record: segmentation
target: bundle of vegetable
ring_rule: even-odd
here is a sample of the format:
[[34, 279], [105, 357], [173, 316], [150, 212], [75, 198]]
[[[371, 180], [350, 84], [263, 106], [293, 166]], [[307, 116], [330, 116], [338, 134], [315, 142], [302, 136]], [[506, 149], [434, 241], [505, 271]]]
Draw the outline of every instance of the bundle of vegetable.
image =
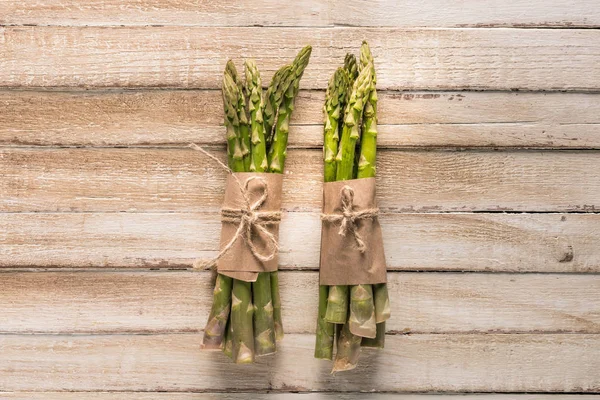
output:
[[[276, 72], [264, 97], [259, 71], [253, 60], [245, 60], [245, 82], [238, 74], [232, 61], [228, 62], [225, 69], [222, 88], [227, 142], [228, 166], [234, 172], [283, 173], [286, 154], [289, 122], [299, 88], [299, 83], [310, 57], [312, 47], [308, 46], [299, 52], [292, 64], [284, 66]], [[278, 277], [276, 272], [259, 272], [254, 283], [232, 278], [220, 273], [217, 276], [213, 296], [213, 304], [205, 330], [202, 348], [207, 349], [220, 349], [237, 363], [252, 363], [256, 357], [276, 352], [276, 340], [282, 339], [283, 333]]]
[[[376, 80], [373, 60], [368, 44], [363, 42], [360, 52], [360, 60], [357, 74], [356, 58], [350, 54], [346, 56], [344, 67], [337, 70], [329, 81], [324, 108], [325, 119], [324, 132], [324, 182], [345, 181], [360, 178], [373, 178], [375, 174], [377, 128], [376, 115], [377, 105]], [[315, 352], [315, 358], [333, 359], [334, 340], [336, 342], [337, 350], [332, 373], [356, 368], [361, 346], [383, 348], [385, 336], [385, 321], [391, 316], [386, 282], [377, 284], [337, 285], [321, 285], [319, 291], [319, 303]]]

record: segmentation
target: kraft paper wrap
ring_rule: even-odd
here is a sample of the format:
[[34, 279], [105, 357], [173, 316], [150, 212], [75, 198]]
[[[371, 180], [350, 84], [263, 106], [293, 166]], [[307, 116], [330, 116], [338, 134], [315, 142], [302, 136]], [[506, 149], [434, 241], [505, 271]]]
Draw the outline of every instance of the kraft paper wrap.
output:
[[[259, 253], [265, 255], [275, 252], [272, 260], [264, 262], [254, 256], [245, 237], [241, 236], [235, 242], [232, 247], [217, 260], [217, 271], [222, 274], [242, 281], [251, 282], [256, 281], [259, 272], [269, 272], [276, 271], [278, 267], [278, 255], [272, 244], [259, 229], [252, 228], [252, 241]], [[258, 179], [251, 180], [248, 185], [248, 193], [251, 206], [255, 202], [267, 191], [267, 196], [263, 204], [256, 209], [257, 216], [260, 220], [260, 212], [280, 211], [283, 174], [240, 172], [228, 175], [226, 186], [223, 208], [246, 209], [244, 198], [238, 184], [232, 175], [236, 176], [243, 186], [249, 178], [256, 177], [263, 178], [265, 185]], [[235, 235], [240, 222], [228, 222], [222, 221], [220, 248], [223, 249]], [[269, 224], [264, 227], [278, 240], [279, 224]]]
[[[362, 254], [357, 245], [356, 239], [352, 230], [348, 231], [344, 237], [339, 234], [341, 222], [322, 221], [320, 272], [320, 285], [343, 285], [374, 284], [386, 282], [386, 268], [381, 229], [377, 216], [373, 218], [359, 219], [355, 221], [357, 231], [365, 244], [365, 250]], [[342, 190], [348, 185], [354, 192], [352, 211], [356, 212], [377, 208], [375, 177], [324, 183], [323, 192], [323, 215], [343, 215]]]

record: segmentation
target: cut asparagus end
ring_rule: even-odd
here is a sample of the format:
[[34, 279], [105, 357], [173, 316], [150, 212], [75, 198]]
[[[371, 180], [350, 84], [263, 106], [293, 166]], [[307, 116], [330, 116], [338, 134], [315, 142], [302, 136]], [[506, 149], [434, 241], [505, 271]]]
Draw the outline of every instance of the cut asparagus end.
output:
[[390, 318], [391, 314], [389, 296], [386, 282], [374, 285], [374, 290], [375, 312], [376, 322], [381, 323], [385, 321]]
[[332, 374], [336, 372], [346, 371], [354, 369], [357, 365], [360, 354], [361, 344], [362, 338], [351, 333], [349, 329], [349, 324], [344, 324], [339, 337], [338, 344], [338, 348], [332, 371]]
[[376, 337], [372, 339], [370, 338], [363, 338], [361, 344], [362, 347], [373, 348], [384, 348], [385, 340], [386, 325], [385, 322], [377, 323], [377, 333]]
[[348, 286], [335, 285], [329, 288], [328, 302], [325, 316], [325, 320], [330, 323], [343, 324], [347, 322], [348, 308]]
[[375, 305], [374, 306], [372, 285], [356, 285], [351, 287], [350, 304], [349, 329], [355, 335], [370, 338], [375, 338], [376, 332]]

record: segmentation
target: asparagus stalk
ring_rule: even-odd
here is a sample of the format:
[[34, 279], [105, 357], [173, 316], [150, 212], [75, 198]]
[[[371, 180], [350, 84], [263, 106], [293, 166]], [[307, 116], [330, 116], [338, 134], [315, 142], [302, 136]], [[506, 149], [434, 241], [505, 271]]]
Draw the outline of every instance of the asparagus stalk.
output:
[[[275, 75], [269, 90], [269, 102], [265, 109], [266, 120], [265, 127], [271, 126], [271, 139], [267, 141], [269, 148], [268, 156], [269, 172], [276, 173], [283, 173], [285, 160], [287, 152], [287, 141], [289, 129], [289, 122], [294, 106], [294, 102], [299, 90], [299, 83], [305, 69], [308, 64], [311, 52], [311, 46], [305, 46], [298, 54], [291, 66], [282, 68]], [[277, 340], [281, 340], [284, 334], [281, 313], [281, 305], [278, 278], [278, 272], [271, 272], [271, 282], [275, 329], [275, 336]]]
[[273, 141], [269, 150], [269, 167], [271, 172], [282, 173], [284, 168], [285, 160], [287, 153], [287, 144], [289, 129], [289, 121], [294, 108], [294, 102], [299, 90], [299, 84], [304, 71], [309, 61], [312, 49], [312, 46], [305, 46], [298, 54], [292, 64], [292, 70], [289, 78], [290, 83], [286, 90], [279, 108], [276, 124], [275, 134], [273, 137]]
[[253, 316], [254, 308], [252, 301], [251, 283], [235, 279], [234, 278], [233, 283], [231, 313], [232, 336], [233, 346], [233, 358], [236, 363], [250, 363], [254, 362], [254, 345]]
[[254, 298], [254, 305], [255, 309], [254, 320], [254, 331], [255, 351], [256, 355], [265, 355], [274, 353], [276, 349], [275, 327], [274, 320], [274, 310], [272, 300], [271, 273], [263, 272], [258, 274], [257, 280], [252, 285], [252, 290]]
[[282, 321], [281, 306], [281, 302], [279, 288], [279, 284], [278, 273], [279, 272], [275, 271], [270, 273], [271, 291], [273, 309], [273, 313], [275, 333], [276, 340], [280, 340], [283, 339], [284, 333]]
[[[250, 117], [251, 141], [251, 156], [250, 171], [264, 172], [268, 167], [264, 134], [262, 88], [260, 75], [254, 60], [245, 60], [246, 87]], [[254, 322], [254, 329], [255, 351], [256, 355], [264, 355], [276, 352], [272, 299], [271, 294], [271, 280], [270, 273], [259, 273], [256, 281], [252, 285], [253, 298], [255, 307]]]
[[317, 321], [316, 338], [314, 357], [320, 359], [332, 359], [333, 355], [334, 334], [335, 324], [327, 322], [325, 318], [327, 307], [327, 301], [329, 289], [328, 285], [319, 285], [319, 301]]
[[[360, 61], [363, 68], [372, 67], [372, 87], [370, 95], [365, 107], [363, 122], [362, 140], [359, 165], [358, 178], [374, 177], [376, 173], [377, 121], [377, 106], [376, 75], [373, 62], [373, 58], [367, 43], [363, 42], [361, 49]], [[385, 322], [390, 316], [389, 296], [386, 283], [374, 285], [375, 318], [377, 323]]]
[[[239, 138], [238, 134], [239, 130], [239, 120], [237, 110], [237, 103], [239, 96], [239, 88], [232, 77], [232, 67], [235, 74], [235, 68], [232, 63], [228, 62], [224, 75], [222, 91], [225, 117], [224, 121], [227, 131], [226, 135], [228, 147], [228, 163], [230, 168], [235, 171], [243, 171], [243, 155], [240, 146]], [[229, 317], [231, 304], [231, 298], [232, 278], [219, 274], [218, 273], [213, 294], [213, 303], [207, 324], [206, 324], [202, 347], [205, 349], [217, 349], [221, 348], [225, 334], [227, 322]]]
[[[375, 109], [377, 99], [375, 89], [375, 74], [372, 57], [367, 42], [362, 42], [360, 59], [361, 69], [361, 74], [366, 70], [370, 70], [370, 86], [367, 92], [362, 121], [362, 131], [360, 136], [361, 144], [359, 151], [355, 152], [359, 157], [359, 161], [355, 166], [357, 173], [356, 177], [360, 178], [375, 177], [376, 137], [377, 133], [376, 126], [376, 113]], [[351, 290], [350, 313], [349, 322], [350, 326], [350, 330], [353, 334], [369, 338], [375, 338], [376, 334], [376, 326], [375, 307], [372, 286], [367, 284], [358, 285], [352, 286]]]

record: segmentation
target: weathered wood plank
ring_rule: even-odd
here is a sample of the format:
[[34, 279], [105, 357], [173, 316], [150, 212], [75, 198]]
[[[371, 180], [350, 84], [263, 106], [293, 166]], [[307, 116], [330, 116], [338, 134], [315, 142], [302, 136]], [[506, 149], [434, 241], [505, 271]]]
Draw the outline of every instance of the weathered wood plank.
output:
[[[378, 123], [380, 132], [379, 146], [392, 148], [453, 146], [460, 147], [593, 148], [600, 148], [600, 95], [579, 93], [443, 92], [438, 93], [416, 92], [401, 93], [381, 91], [379, 95]], [[188, 91], [155, 90], [149, 91], [128, 91], [56, 92], [18, 91], [0, 91], [0, 145], [11, 146], [31, 145], [50, 146], [108, 146], [181, 145], [193, 142], [208, 144], [224, 144], [222, 104], [220, 92], [211, 90]], [[322, 91], [301, 91], [292, 119], [290, 147], [320, 147], [322, 143], [322, 105], [325, 97]]]
[[[0, 184], [1, 198], [0, 211], [20, 212], [65, 211], [176, 211], [180, 212], [215, 211], [221, 206], [226, 174], [213, 160], [192, 149], [2, 149], [0, 153], [0, 170], [4, 171]], [[378, 198], [381, 209], [386, 212], [409, 211], [423, 212], [444, 211], [595, 211], [600, 205], [600, 152], [492, 152], [484, 151], [456, 152], [382, 151], [378, 153]], [[291, 150], [287, 159], [283, 195], [283, 208], [290, 211], [319, 210], [321, 206], [322, 168], [322, 150]], [[214, 150], [214, 154], [225, 160], [223, 152]]]
[[[314, 49], [310, 64], [302, 81], [302, 88], [324, 88], [333, 70], [340, 65], [347, 51], [357, 51], [363, 38], [368, 38], [376, 59], [379, 89], [459, 89], [600, 90], [600, 34], [599, 30], [487, 29], [411, 29], [385, 28], [235, 28], [171, 27], [5, 27], [0, 29], [0, 86], [17, 87], [147, 87], [220, 88], [222, 70], [227, 59], [232, 57], [238, 62], [245, 57], [254, 57], [263, 72], [264, 81], [268, 81], [276, 69], [292, 59], [302, 45], [312, 44]], [[266, 36], [272, 40], [255, 40]]]
[[[600, 272], [600, 215], [594, 214], [382, 214], [381, 219], [388, 268], [392, 270], [549, 272]], [[163, 268], [190, 268], [195, 258], [207, 260], [217, 255], [220, 226], [218, 212], [185, 214], [177, 213], [25, 213], [3, 214], [0, 220], [0, 268], [84, 268], [88, 267]], [[280, 232], [280, 267], [286, 269], [319, 269], [320, 224], [319, 213], [286, 213], [283, 219]]]
[[285, 393], [281, 392], [265, 394], [256, 392], [244, 393], [213, 393], [203, 392], [197, 393], [163, 392], [145, 393], [139, 392], [13, 392], [0, 392], [3, 398], [21, 400], [79, 400], [83, 398], [93, 400], [214, 400], [218, 399], [227, 400], [245, 400], [249, 398], [256, 400], [314, 400], [325, 399], [348, 400], [360, 400], [364, 399], [375, 400], [596, 400], [600, 399], [600, 395], [530, 394], [410, 394], [388, 393], [327, 393], [323, 392], [313, 393]]
[[[13, 272], [0, 274], [1, 333], [141, 333], [200, 332], [206, 322], [211, 305], [213, 283], [209, 272], [107, 272], [87, 271], [83, 272]], [[520, 275], [510, 274], [406, 273], [393, 272], [388, 277], [393, 318], [386, 323], [388, 331], [422, 333], [554, 333], [559, 332], [600, 333], [600, 276], [531, 274]], [[318, 272], [285, 271], [280, 273], [284, 323], [287, 333], [314, 333], [317, 307]]]
[[219, 352], [204, 352], [199, 349], [201, 334], [179, 334], [174, 335], [105, 335], [101, 336], [11, 335], [0, 336], [0, 386], [7, 391], [30, 390], [34, 391], [57, 390], [93, 391], [131, 390], [146, 391], [233, 390], [346, 391], [417, 391], [434, 392], [453, 391], [528, 392], [592, 392], [600, 390], [600, 335], [568, 334], [530, 335], [526, 334], [508, 335], [429, 335], [387, 336], [385, 351], [363, 351], [359, 368], [333, 377], [330, 373], [330, 363], [313, 359], [314, 335], [287, 334], [276, 356], [260, 358], [256, 364], [237, 366]]
[[469, 26], [482, 27], [595, 27], [600, 25], [600, 14], [596, 3], [592, 0], [581, 0], [576, 2], [560, 0], [550, 3], [538, 0], [525, 3], [516, 0], [500, 2], [491, 0], [483, 1], [472, 0], [460, 3], [446, 0], [435, 0], [426, 2], [402, 3], [391, 1], [368, 2], [363, 0], [341, 1], [312, 0], [299, 2], [282, 3], [272, 0], [252, 1], [191, 2], [180, 0], [163, 0], [127, 2], [112, 0], [47, 0], [42, 2], [11, 0], [0, 1], [0, 25], [72, 25], [95, 26], [118, 25], [177, 25], [210, 26], [330, 26], [336, 25], [420, 27], [462, 27]]

